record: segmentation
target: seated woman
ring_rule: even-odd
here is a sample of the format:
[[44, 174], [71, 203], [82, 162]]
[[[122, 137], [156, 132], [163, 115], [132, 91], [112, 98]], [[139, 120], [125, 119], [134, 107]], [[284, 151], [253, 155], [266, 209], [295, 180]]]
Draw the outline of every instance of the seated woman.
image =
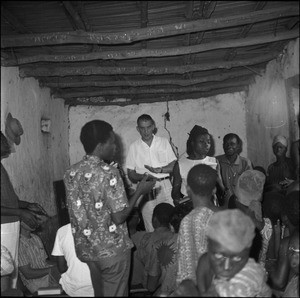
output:
[[286, 156], [288, 144], [287, 139], [283, 136], [277, 135], [274, 139], [272, 144], [273, 150], [276, 160], [274, 163], [270, 164], [267, 170], [267, 176], [266, 185], [273, 185], [277, 186], [278, 190], [283, 190], [290, 184], [290, 180], [295, 180], [295, 172], [293, 163], [291, 158], [289, 158]]
[[187, 148], [186, 150], [187, 156], [182, 156], [175, 164], [173, 171], [173, 181], [172, 192], [171, 194], [175, 205], [178, 205], [182, 198], [187, 196], [186, 185], [187, 174], [192, 167], [198, 164], [204, 164], [208, 165], [217, 171], [218, 174], [217, 183], [220, 188], [221, 192], [224, 192], [225, 188], [223, 184], [221, 176], [219, 163], [216, 158], [207, 155], [211, 147], [211, 137], [207, 129], [201, 126], [195, 125], [189, 134], [189, 137], [187, 141]]
[[255, 170], [247, 170], [239, 177], [235, 191], [235, 195], [230, 197], [228, 205], [229, 209], [238, 208], [246, 214], [250, 216], [255, 224], [256, 228], [256, 236], [253, 242], [251, 251], [250, 252], [250, 256], [260, 263], [265, 267], [266, 256], [269, 244], [270, 239], [272, 235], [272, 224], [269, 218], [263, 218], [261, 202], [262, 200], [263, 191], [265, 180], [265, 176], [262, 172]]

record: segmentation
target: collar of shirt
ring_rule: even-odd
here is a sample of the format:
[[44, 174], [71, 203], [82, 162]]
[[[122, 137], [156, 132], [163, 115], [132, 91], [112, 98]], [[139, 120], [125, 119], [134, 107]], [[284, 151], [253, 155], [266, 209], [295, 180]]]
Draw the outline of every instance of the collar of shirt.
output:
[[[219, 158], [219, 161], [223, 163], [228, 163], [226, 164], [232, 165], [232, 163], [230, 163], [230, 162], [227, 158], [225, 154], [223, 156], [222, 154]], [[239, 155], [237, 155], [237, 157], [233, 164], [234, 165], [239, 165], [241, 163], [241, 159]]]

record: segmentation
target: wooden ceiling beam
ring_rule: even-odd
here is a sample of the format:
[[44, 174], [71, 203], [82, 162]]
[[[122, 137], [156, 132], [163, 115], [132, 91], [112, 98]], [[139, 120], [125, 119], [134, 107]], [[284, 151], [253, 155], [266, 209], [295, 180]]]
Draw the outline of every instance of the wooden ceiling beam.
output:
[[221, 88], [219, 89], [215, 88], [214, 90], [201, 92], [191, 93], [187, 95], [185, 94], [174, 94], [170, 95], [166, 94], [158, 95], [145, 95], [141, 96], [137, 99], [133, 99], [132, 100], [133, 96], [127, 96], [121, 99], [115, 96], [95, 97], [87, 97], [68, 99], [65, 100], [65, 104], [70, 106], [81, 105], [111, 106], [115, 105], [120, 106], [136, 105], [148, 103], [185, 100], [207, 98], [222, 94], [226, 94], [245, 91], [249, 88], [247, 85], [243, 86]]
[[220, 88], [231, 87], [249, 84], [251, 79], [253, 75], [242, 77], [238, 80], [233, 80], [226, 82], [222, 82], [218, 84], [215, 83], [211, 84], [207, 84], [204, 86], [182, 87], [158, 88], [122, 88], [118, 90], [114, 89], [107, 88], [106, 90], [102, 89], [96, 90], [86, 90], [86, 88], [82, 88], [82, 90], [74, 91], [73, 89], [70, 91], [65, 89], [61, 90], [54, 91], [52, 94], [57, 97], [67, 99], [67, 98], [84, 97], [102, 96], [109, 95], [122, 95], [126, 94], [128, 95], [151, 94], [174, 93], [185, 93], [187, 94], [191, 92], [198, 92], [209, 91], [215, 88]]
[[160, 26], [156, 26], [114, 33], [100, 33], [76, 31], [74, 32], [57, 32], [37, 34], [26, 34], [18, 36], [14, 35], [1, 35], [1, 48], [12, 47], [40, 46], [42, 45], [75, 44], [126, 44], [138, 41], [145, 40], [190, 33], [232, 27], [275, 19], [299, 15], [299, 9], [298, 5], [289, 5], [284, 8], [280, 7], [280, 8], [269, 9], [228, 17], [216, 18], [171, 24]]
[[82, 30], [86, 31], [86, 27], [78, 12], [74, 7], [71, 2], [72, 1], [62, 1], [62, 5], [63, 5], [66, 16], [68, 17], [72, 25], [74, 30]]
[[228, 69], [245, 65], [253, 65], [270, 61], [276, 57], [278, 53], [270, 53], [265, 55], [260, 55], [253, 58], [236, 60], [237, 61], [220, 61], [184, 66], [175, 66], [153, 67], [145, 67], [141, 66], [129, 67], [110, 67], [88, 66], [32, 66], [20, 67], [20, 77], [49, 77], [58, 76], [60, 77], [71, 76], [108, 75], [115, 75], [119, 74], [134, 75], [152, 75], [175, 74], [182, 74], [190, 72], [203, 71], [215, 69]]
[[180, 47], [164, 49], [150, 49], [134, 50], [112, 51], [95, 52], [84, 54], [62, 55], [39, 55], [28, 57], [21, 57], [16, 60], [15, 59], [7, 60], [2, 63], [2, 66], [18, 66], [24, 64], [40, 62], [70, 62], [91, 61], [100, 59], [107, 60], [119, 60], [134, 59], [146, 57], [166, 57], [197, 53], [221, 49], [251, 46], [261, 44], [271, 43], [282, 40], [288, 40], [296, 38], [299, 36], [299, 29], [295, 29], [291, 31], [278, 33], [275, 37], [273, 34], [251, 37], [242, 39], [224, 40], [186, 47]]
[[[252, 24], [248, 24], [243, 26], [241, 30], [237, 36], [237, 38], [244, 38], [247, 36], [253, 25], [253, 22]], [[234, 58], [237, 54], [237, 50], [235, 49], [231, 49], [226, 52], [224, 56], [224, 60], [230, 61], [228, 60], [233, 60]], [[258, 11], [263, 9], [265, 6], [267, 2], [268, 1], [258, 1], [254, 9], [254, 11]]]
[[[72, 88], [95, 87], [118, 87], [122, 86], [133, 87], [147, 86], [170, 85], [189, 86], [198, 84], [206, 82], [217, 81], [221, 81], [238, 77], [251, 74], [254, 72], [251, 72], [247, 69], [240, 69], [238, 70], [234, 70], [230, 72], [205, 76], [198, 78], [188, 79], [184, 80], [180, 79], [161, 79], [138, 81], [139, 80], [116, 81], [83, 81], [78, 79], [77, 81], [72, 81], [62, 78], [56, 79], [58, 78], [39, 79], [41, 87], [58, 88]], [[260, 70], [255, 68], [254, 71], [258, 72]]]
[[[148, 23], [148, 1], [140, 1], [140, 6], [141, 6], [140, 10], [141, 14], [141, 28], [146, 28]], [[147, 42], [146, 40], [142, 40], [141, 43], [142, 49], [147, 49]], [[146, 58], [142, 58], [142, 64], [143, 66], [147, 66], [147, 60]]]

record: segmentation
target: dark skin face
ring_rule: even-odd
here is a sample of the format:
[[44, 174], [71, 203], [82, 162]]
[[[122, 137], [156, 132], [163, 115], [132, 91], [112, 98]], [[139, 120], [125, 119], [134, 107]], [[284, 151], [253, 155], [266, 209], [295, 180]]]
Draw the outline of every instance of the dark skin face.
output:
[[203, 135], [199, 135], [192, 143], [194, 151], [194, 157], [202, 159], [206, 157], [210, 149], [211, 145], [211, 138], [209, 134], [205, 134]]
[[239, 152], [240, 148], [240, 146], [236, 137], [232, 137], [228, 139], [223, 143], [223, 148], [226, 156], [229, 157], [237, 156]]
[[112, 160], [113, 156], [114, 156], [116, 151], [115, 136], [114, 132], [110, 132], [110, 136], [106, 143], [102, 144], [101, 145], [101, 158], [105, 160]]
[[248, 247], [242, 251], [238, 253], [233, 252], [229, 250], [223, 246], [219, 243], [213, 240], [208, 238], [208, 256], [211, 267], [216, 277], [220, 277], [225, 278], [229, 280], [235, 275], [244, 267], [247, 262], [249, 258], [250, 249]]
[[286, 147], [282, 144], [278, 142], [279, 143], [276, 143], [273, 147], [273, 152], [277, 159], [281, 159], [285, 157], [286, 156], [287, 148], [288, 147]]

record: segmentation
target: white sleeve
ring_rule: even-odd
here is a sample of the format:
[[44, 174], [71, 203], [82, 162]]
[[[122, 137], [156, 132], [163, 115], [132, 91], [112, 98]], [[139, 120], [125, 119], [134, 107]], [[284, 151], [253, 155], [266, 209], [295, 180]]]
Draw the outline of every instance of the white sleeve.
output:
[[61, 247], [60, 234], [60, 229], [59, 229], [56, 234], [56, 236], [53, 249], [52, 251], [52, 255], [55, 256], [64, 256], [64, 254]]
[[132, 145], [130, 145], [128, 153], [126, 159], [126, 169], [135, 170], [136, 166], [135, 161], [134, 146]]

